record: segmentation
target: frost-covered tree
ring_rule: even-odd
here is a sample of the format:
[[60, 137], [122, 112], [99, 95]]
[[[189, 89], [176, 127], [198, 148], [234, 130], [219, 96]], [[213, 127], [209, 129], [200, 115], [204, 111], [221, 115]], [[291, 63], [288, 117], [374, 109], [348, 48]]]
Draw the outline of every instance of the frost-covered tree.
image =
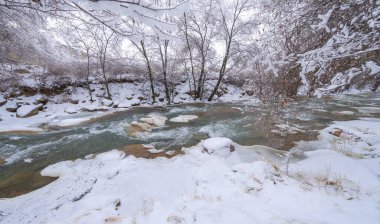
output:
[[208, 0], [206, 1], [201, 1], [193, 3], [192, 10], [184, 14], [180, 22], [180, 28], [182, 35], [186, 54], [187, 54], [186, 60], [191, 74], [190, 80], [190, 89], [193, 88], [193, 95], [194, 99], [203, 99], [204, 87], [208, 71], [208, 67], [215, 56], [215, 51], [213, 47], [217, 34], [217, 14], [218, 12], [216, 7], [217, 1], [215, 0]]
[[219, 16], [219, 30], [221, 39], [223, 43], [223, 52], [222, 61], [219, 69], [217, 81], [208, 99], [210, 101], [213, 99], [219, 88], [221, 84], [223, 79], [228, 71], [232, 69], [236, 64], [236, 62], [230, 63], [233, 55], [236, 56], [240, 51], [239, 47], [241, 43], [244, 43], [242, 37], [248, 36], [251, 31], [252, 31], [254, 23], [250, 14], [253, 13], [254, 6], [252, 1], [248, 0], [235, 0], [231, 1], [218, 1], [217, 6], [219, 10], [218, 12]]

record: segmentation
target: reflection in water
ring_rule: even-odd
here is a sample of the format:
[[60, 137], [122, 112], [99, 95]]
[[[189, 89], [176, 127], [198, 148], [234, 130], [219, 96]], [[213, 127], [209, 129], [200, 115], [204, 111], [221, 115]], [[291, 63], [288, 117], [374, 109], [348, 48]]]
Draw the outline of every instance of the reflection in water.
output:
[[[0, 197], [12, 197], [40, 187], [52, 180], [41, 177], [38, 172], [45, 167], [58, 161], [82, 158], [86, 155], [108, 151], [112, 149], [124, 149], [127, 153], [136, 154], [137, 145], [152, 143], [157, 149], [172, 150], [177, 150], [197, 144], [201, 140], [211, 137], [227, 137], [242, 145], [264, 145], [283, 150], [287, 150], [294, 146], [294, 141], [311, 140], [317, 136], [318, 132], [334, 120], [351, 120], [363, 116], [380, 117], [380, 93], [367, 93], [367, 94], [338, 96], [326, 102], [322, 99], [306, 99], [290, 100], [286, 107], [277, 102], [261, 105], [255, 105], [250, 102], [204, 104], [200, 103], [168, 107], [146, 108], [135, 108], [100, 119], [93, 123], [67, 129], [60, 129], [41, 134], [33, 135], [0, 134], [0, 161], [4, 157], [7, 163], [0, 166]], [[155, 129], [138, 138], [129, 137], [127, 131], [131, 123], [150, 114], [156, 114], [171, 118], [181, 115], [195, 115], [200, 117], [187, 123], [176, 123], [167, 121], [166, 126]], [[23, 161], [28, 158], [34, 159], [30, 164]], [[301, 131], [293, 131], [297, 129]]]

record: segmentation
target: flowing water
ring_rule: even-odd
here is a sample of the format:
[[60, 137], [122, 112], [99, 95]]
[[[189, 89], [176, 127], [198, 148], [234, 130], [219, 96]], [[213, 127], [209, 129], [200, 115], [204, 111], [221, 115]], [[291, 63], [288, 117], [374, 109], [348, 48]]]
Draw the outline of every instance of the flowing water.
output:
[[[292, 100], [286, 104], [275, 102], [262, 105], [258, 105], [248, 101], [243, 102], [206, 104], [200, 103], [166, 107], [144, 108], [135, 108], [114, 114], [88, 124], [67, 128], [57, 129], [34, 135], [8, 134], [0, 134], [0, 158], [6, 158], [7, 163], [0, 166], [0, 197], [13, 197], [43, 186], [52, 181], [53, 179], [39, 176], [39, 171], [49, 165], [60, 161], [81, 158], [88, 155], [139, 144], [153, 144], [157, 149], [172, 150], [179, 150], [183, 147], [193, 146], [203, 139], [211, 137], [227, 137], [242, 145], [264, 145], [283, 150], [287, 150], [294, 146], [294, 142], [302, 140], [311, 140], [315, 138], [320, 130], [328, 126], [334, 120], [350, 120], [362, 117], [380, 117], [380, 93], [367, 93], [359, 95], [344, 95], [328, 99], [319, 99], [315, 98]], [[150, 114], [158, 114], [170, 118], [180, 115], [196, 115], [200, 117], [188, 123], [175, 123], [167, 121], [166, 126], [155, 129], [138, 138], [129, 137], [127, 130], [131, 122], [138, 120]], [[282, 124], [296, 128], [292, 134], [279, 131], [278, 125]], [[23, 160], [29, 158], [33, 159], [31, 163], [27, 163]]]

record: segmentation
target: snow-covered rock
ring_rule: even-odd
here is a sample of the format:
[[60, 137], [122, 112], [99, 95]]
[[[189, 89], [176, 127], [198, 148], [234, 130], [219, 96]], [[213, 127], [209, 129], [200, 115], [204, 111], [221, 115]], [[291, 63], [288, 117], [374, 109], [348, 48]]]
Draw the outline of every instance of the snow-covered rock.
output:
[[271, 130], [272, 133], [278, 134], [282, 136], [285, 136], [291, 134], [291, 135], [299, 133], [304, 133], [305, 131], [299, 128], [302, 128], [300, 127], [292, 126], [288, 124], [281, 124], [277, 125], [274, 125], [278, 128], [276, 129]]
[[101, 104], [102, 102], [103, 107], [104, 106], [110, 107], [114, 104], [112, 100], [106, 99], [102, 99]]
[[76, 109], [72, 108], [68, 108], [64, 109], [64, 112], [70, 114], [76, 114], [78, 111]]
[[235, 151], [235, 147], [233, 144], [232, 140], [231, 140], [227, 138], [215, 137], [216, 138], [212, 138], [202, 141], [203, 151], [209, 154], [213, 154], [222, 157], [228, 157], [231, 153]]
[[17, 109], [16, 116], [20, 118], [25, 118], [33, 116], [38, 114], [38, 111], [44, 106], [41, 104], [37, 105], [27, 105], [21, 106], [21, 107]]
[[8, 103], [6, 106], [6, 111], [10, 112], [15, 113], [20, 106], [15, 102], [10, 102], [12, 103]]
[[131, 124], [131, 125], [139, 128], [143, 130], [144, 131], [150, 131], [152, 128], [152, 126], [146, 123], [136, 122], [138, 121], [133, 121]]
[[180, 115], [176, 117], [170, 119], [171, 122], [184, 123], [186, 123], [190, 121], [198, 118], [198, 116], [194, 115]]
[[141, 100], [139, 99], [133, 99], [129, 102], [131, 105], [132, 106], [139, 106], [141, 104]]
[[6, 104], [7, 102], [7, 101], [4, 97], [0, 95], [0, 107]]
[[141, 103], [142, 102], [138, 99], [133, 99], [125, 101], [119, 103], [118, 108], [128, 108], [132, 106], [139, 106]]
[[149, 115], [147, 115], [149, 116], [145, 118], [141, 118], [140, 121], [147, 123], [147, 124], [159, 127], [161, 127], [165, 125], [166, 121], [167, 119], [169, 119], [164, 116], [153, 114]]
[[30, 163], [34, 160], [31, 158], [27, 158], [23, 160], [25, 161], [23, 162], [28, 163]]

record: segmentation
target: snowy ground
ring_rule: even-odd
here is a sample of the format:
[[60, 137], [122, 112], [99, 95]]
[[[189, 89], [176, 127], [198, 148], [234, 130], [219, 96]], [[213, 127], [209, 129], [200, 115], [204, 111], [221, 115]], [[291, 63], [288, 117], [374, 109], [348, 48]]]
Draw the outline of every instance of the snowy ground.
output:
[[320, 132], [319, 140], [311, 142], [301, 142], [287, 154], [262, 146], [242, 147], [225, 138], [213, 138], [206, 140], [191, 148], [183, 149], [184, 154], [171, 159], [161, 158], [150, 160], [127, 156], [122, 152], [116, 150], [85, 159], [60, 162], [44, 169], [41, 174], [45, 176], [60, 177], [56, 181], [34, 192], [11, 199], [0, 200], [0, 223], [7, 223], [182, 223], [229, 223], [359, 223], [374, 224], [380, 221], [380, 119], [364, 118], [360, 120], [337, 122]]
[[[148, 92], [142, 91], [147, 89], [146, 84], [140, 83], [124, 83], [120, 84], [110, 84], [112, 100], [105, 100], [103, 86], [97, 85], [92, 86], [95, 90], [93, 93], [94, 102], [90, 102], [90, 98], [87, 89], [81, 88], [74, 88], [70, 89], [71, 94], [62, 94], [48, 97], [43, 95], [38, 95], [27, 97], [8, 98], [5, 104], [0, 107], [0, 132], [19, 131], [34, 131], [36, 132], [43, 131], [43, 126], [70, 126], [85, 122], [97, 117], [106, 115], [113, 112], [127, 109], [136, 106], [151, 106]], [[244, 97], [238, 87], [232, 86], [226, 86], [229, 92], [222, 97], [215, 100], [226, 102], [241, 100], [254, 99], [246, 94]], [[187, 82], [177, 86], [178, 91], [173, 100], [174, 104], [194, 102], [191, 96], [186, 93], [190, 91]], [[21, 118], [17, 117], [22, 110], [22, 116], [35, 107], [40, 106], [41, 99], [47, 99], [48, 101], [38, 113], [37, 115], [25, 118]], [[154, 106], [166, 105], [165, 99], [162, 95], [157, 102]], [[7, 107], [17, 109], [17, 113], [7, 111]], [[0, 95], [0, 105], [4, 97]]]

